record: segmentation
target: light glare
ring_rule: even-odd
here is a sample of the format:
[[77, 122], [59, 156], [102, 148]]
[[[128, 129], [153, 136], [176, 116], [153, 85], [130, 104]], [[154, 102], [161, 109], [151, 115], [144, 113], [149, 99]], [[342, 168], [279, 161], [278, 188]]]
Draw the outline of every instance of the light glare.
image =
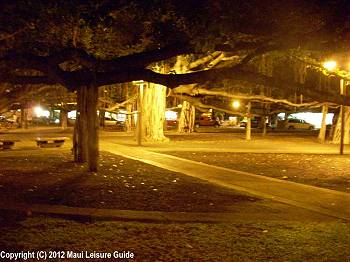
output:
[[234, 109], [235, 108], [239, 108], [240, 106], [240, 102], [238, 101], [233, 101], [232, 105]]
[[331, 71], [332, 71], [336, 68], [337, 64], [335, 61], [327, 61], [323, 63], [323, 67], [328, 70]]

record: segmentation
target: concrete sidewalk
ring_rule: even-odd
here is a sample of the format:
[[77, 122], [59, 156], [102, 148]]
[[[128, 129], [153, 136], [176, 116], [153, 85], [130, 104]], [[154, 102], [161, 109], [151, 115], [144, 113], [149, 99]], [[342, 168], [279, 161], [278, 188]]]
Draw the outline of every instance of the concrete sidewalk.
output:
[[158, 167], [177, 172], [209, 181], [213, 183], [261, 197], [270, 199], [294, 206], [303, 208], [323, 214], [350, 221], [350, 194], [301, 184], [248, 173], [210, 165], [163, 154], [152, 152], [143, 148], [123, 146], [115, 143], [101, 141], [99, 149], [126, 157], [144, 162]]

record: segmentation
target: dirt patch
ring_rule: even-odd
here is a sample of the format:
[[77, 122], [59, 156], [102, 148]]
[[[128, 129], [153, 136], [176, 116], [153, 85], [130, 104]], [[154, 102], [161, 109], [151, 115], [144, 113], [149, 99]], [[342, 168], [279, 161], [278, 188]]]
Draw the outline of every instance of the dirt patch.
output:
[[105, 152], [101, 152], [99, 173], [89, 173], [85, 171], [87, 167], [71, 162], [72, 156], [66, 151], [61, 150], [54, 154], [52, 150], [29, 156], [20, 155], [11, 157], [0, 156], [0, 194], [2, 201], [16, 201], [30, 203], [52, 204], [82, 207], [105, 208], [154, 211], [213, 212], [229, 212], [235, 204], [255, 202], [257, 198], [240, 194], [231, 190], [205, 182], [199, 179], [189, 177], [179, 173], [172, 172], [136, 161]]
[[341, 191], [350, 193], [350, 156], [307, 154], [282, 154], [260, 153], [242, 153], [220, 152], [162, 152], [162, 153], [209, 164], [252, 173], [260, 175], [312, 185]]

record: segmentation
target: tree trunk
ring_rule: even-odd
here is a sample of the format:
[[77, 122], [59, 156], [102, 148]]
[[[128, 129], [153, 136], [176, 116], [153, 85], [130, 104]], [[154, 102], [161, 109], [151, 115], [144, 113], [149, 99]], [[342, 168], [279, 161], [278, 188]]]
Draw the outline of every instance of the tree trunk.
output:
[[[349, 144], [350, 140], [350, 107], [346, 106], [343, 106], [344, 112], [344, 144]], [[333, 140], [332, 142], [336, 144], [340, 144], [341, 134], [341, 122], [342, 120], [341, 113], [340, 111], [337, 121], [333, 134]]]
[[191, 133], [194, 131], [195, 117], [195, 107], [190, 104], [189, 102], [183, 100], [181, 112], [178, 124], [178, 132], [180, 133], [184, 133], [186, 132]]
[[87, 102], [86, 107], [87, 105], [87, 130], [88, 136], [87, 134], [88, 140], [87, 146], [88, 158], [88, 167], [90, 172], [96, 172], [98, 167], [99, 145], [98, 139], [99, 119], [97, 115], [98, 101], [98, 87], [92, 84], [87, 87], [87, 97], [86, 95]]
[[165, 119], [166, 99], [166, 87], [158, 84], [149, 83], [144, 85], [144, 89], [143, 93], [141, 109], [142, 113], [142, 124], [141, 122], [142, 130], [142, 140], [149, 141], [169, 141], [164, 135], [164, 123]]
[[83, 163], [87, 161], [87, 139], [88, 141], [87, 129], [87, 87], [83, 86], [77, 90], [77, 110], [75, 124], [74, 128], [73, 143], [73, 148], [74, 158], [75, 162]]
[[132, 112], [133, 110], [133, 104], [130, 103], [126, 105], [126, 110], [127, 112], [125, 125], [126, 127], [126, 131], [128, 132], [133, 130], [134, 124], [134, 120]]
[[105, 126], [105, 110], [101, 109], [99, 111], [99, 124], [101, 128], [104, 128]]
[[28, 109], [26, 108], [26, 104], [21, 104], [21, 128], [26, 129], [28, 129]]
[[251, 102], [248, 102], [247, 109], [247, 116], [246, 133], [246, 140], [249, 141], [251, 140], [251, 117], [250, 113], [251, 109]]
[[262, 136], [266, 136], [267, 130], [266, 124], [267, 116], [263, 115], [262, 118]]
[[322, 120], [321, 127], [319, 132], [318, 139], [320, 143], [324, 143], [326, 138], [326, 118], [328, 111], [328, 106], [327, 104], [322, 106]]
[[64, 130], [66, 130], [68, 125], [68, 110], [65, 108], [61, 108], [60, 113], [60, 118], [61, 128]]

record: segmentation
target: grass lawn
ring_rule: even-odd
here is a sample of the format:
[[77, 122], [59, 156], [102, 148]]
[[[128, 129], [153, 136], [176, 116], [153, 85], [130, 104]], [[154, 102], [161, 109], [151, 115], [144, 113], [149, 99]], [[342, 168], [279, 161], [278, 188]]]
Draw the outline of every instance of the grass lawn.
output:
[[[339, 220], [331, 219], [314, 219], [300, 216], [296, 208], [253, 197], [194, 178], [104, 152], [101, 155], [99, 173], [87, 173], [85, 167], [71, 161], [71, 156], [66, 149], [41, 151], [35, 154], [27, 154], [12, 152], [13, 156], [0, 155], [0, 195], [2, 203], [19, 202], [86, 207], [140, 210], [149, 211], [210, 212], [245, 213], [245, 219], [230, 223], [145, 223], [137, 222], [78, 220], [37, 215], [28, 216], [10, 211], [0, 211], [0, 250], [12, 251], [41, 250], [102, 252], [127, 251], [133, 252], [137, 261], [350, 261], [350, 225]], [[260, 172], [266, 172], [256, 157], [253, 167]], [[224, 156], [212, 158], [217, 161], [225, 163]], [[198, 160], [209, 158], [209, 153], [204, 153]], [[253, 159], [248, 155], [243, 155], [243, 159]], [[240, 165], [246, 167], [241, 160]], [[64, 259], [60, 261], [72, 261]]]
[[0, 154], [0, 196], [3, 201], [63, 205], [75, 207], [109, 208], [118, 209], [153, 211], [206, 212], [230, 212], [232, 206], [243, 203], [249, 203], [259, 201], [256, 197], [249, 196], [194, 178], [178, 173], [169, 171], [133, 160], [105, 152], [101, 152], [99, 173], [86, 173], [86, 167], [72, 162], [72, 155], [63, 149], [58, 151], [49, 151], [29, 156], [20, 155], [13, 157], [9, 157]]
[[135, 254], [136, 261], [347, 261], [350, 257], [350, 225], [340, 222], [319, 223], [275, 222], [267, 222], [259, 221], [228, 224], [165, 224], [122, 222], [102, 222], [84, 223], [56, 218], [38, 217], [31, 217], [10, 226], [0, 228], [0, 246], [5, 250], [59, 250], [98, 252], [130, 251]]

